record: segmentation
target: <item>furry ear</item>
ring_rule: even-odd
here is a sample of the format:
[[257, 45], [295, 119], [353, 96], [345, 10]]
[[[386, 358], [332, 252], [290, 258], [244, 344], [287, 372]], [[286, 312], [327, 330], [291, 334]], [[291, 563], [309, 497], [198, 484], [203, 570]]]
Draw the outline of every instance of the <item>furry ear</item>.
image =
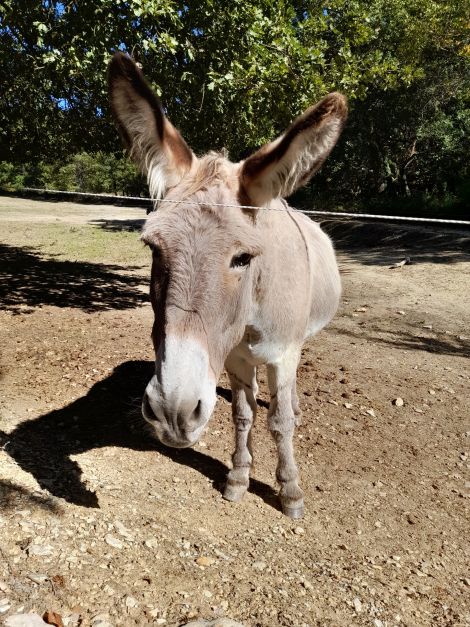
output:
[[128, 55], [119, 52], [114, 54], [109, 64], [108, 73], [109, 98], [114, 119], [124, 143], [130, 154], [147, 177], [151, 196], [155, 199], [161, 198], [169, 187], [176, 185], [190, 168], [195, 156], [179, 133], [165, 116], [161, 103], [146, 81], [143, 74], [137, 65]]
[[347, 117], [347, 101], [343, 95], [335, 92], [328, 95], [317, 104], [308, 109], [292, 123], [285, 133], [271, 143], [265, 145], [242, 163], [240, 174], [241, 187], [251, 203], [257, 206], [263, 206], [274, 198], [287, 196], [306, 183], [321, 166], [338, 140]]

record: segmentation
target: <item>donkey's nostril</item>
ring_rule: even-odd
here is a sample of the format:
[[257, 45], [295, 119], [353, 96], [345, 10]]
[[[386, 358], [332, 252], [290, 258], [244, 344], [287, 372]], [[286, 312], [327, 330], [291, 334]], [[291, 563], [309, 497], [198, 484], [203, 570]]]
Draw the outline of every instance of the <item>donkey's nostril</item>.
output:
[[186, 411], [178, 413], [178, 424], [180, 428], [184, 431], [188, 433], [192, 432], [200, 427], [201, 421], [204, 417], [203, 412], [203, 403], [200, 399], [190, 412]]
[[147, 393], [145, 393], [143, 397], [142, 407], [144, 415], [144, 416], [147, 420], [154, 421], [158, 420], [151, 406]]

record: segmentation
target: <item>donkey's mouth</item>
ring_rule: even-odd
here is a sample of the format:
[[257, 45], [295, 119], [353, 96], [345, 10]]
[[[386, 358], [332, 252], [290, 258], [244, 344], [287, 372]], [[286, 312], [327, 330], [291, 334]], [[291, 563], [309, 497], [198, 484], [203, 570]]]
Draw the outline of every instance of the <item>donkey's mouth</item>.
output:
[[168, 447], [180, 449], [189, 448], [195, 445], [198, 441], [192, 441], [178, 440], [165, 436], [161, 437], [157, 435], [162, 444]]
[[167, 427], [162, 425], [158, 417], [155, 413], [147, 395], [145, 393], [142, 402], [142, 414], [147, 423], [149, 423], [153, 428], [153, 433], [158, 440], [163, 444], [171, 448], [188, 448], [196, 444], [201, 433], [202, 429], [196, 429], [190, 433], [196, 436], [190, 439], [181, 434], [175, 436]]

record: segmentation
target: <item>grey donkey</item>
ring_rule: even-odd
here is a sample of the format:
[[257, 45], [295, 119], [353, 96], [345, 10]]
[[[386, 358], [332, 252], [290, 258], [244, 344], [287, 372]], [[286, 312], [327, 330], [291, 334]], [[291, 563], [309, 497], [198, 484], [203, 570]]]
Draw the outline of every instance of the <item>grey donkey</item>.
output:
[[266, 363], [271, 400], [268, 412], [268, 426], [276, 444], [278, 456], [276, 476], [280, 486], [279, 496], [283, 512], [291, 518], [300, 518], [305, 510], [294, 454], [293, 435], [301, 413], [296, 388], [296, 374], [303, 342], [324, 327], [334, 316], [340, 297], [340, 279], [332, 243], [316, 223], [289, 207], [283, 199], [306, 182], [319, 169], [337, 141], [347, 117], [347, 102], [341, 94], [332, 92], [293, 121], [285, 133], [243, 161], [234, 164], [217, 152], [197, 158], [167, 117], [157, 96], [153, 93], [136, 63], [123, 53], [116, 53], [109, 64], [109, 93], [114, 119], [127, 149], [146, 176], [156, 209], [148, 218], [141, 237], [153, 254], [150, 291], [154, 320], [152, 336], [155, 352], [155, 372], [148, 384], [142, 401], [142, 413], [161, 442], [171, 447], [187, 447], [196, 444], [211, 417], [216, 401], [216, 384], [225, 366], [232, 388], [235, 449], [223, 497], [238, 502], [247, 491], [253, 456], [250, 435], [256, 412], [257, 366]]

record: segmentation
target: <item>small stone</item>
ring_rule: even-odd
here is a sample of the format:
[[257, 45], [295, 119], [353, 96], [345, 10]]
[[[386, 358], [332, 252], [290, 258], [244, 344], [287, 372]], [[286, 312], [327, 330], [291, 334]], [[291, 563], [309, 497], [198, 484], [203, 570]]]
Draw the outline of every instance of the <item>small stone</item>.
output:
[[11, 607], [11, 603], [9, 599], [7, 598], [2, 598], [4, 599], [0, 599], [0, 614], [2, 613], [6, 613]]
[[135, 598], [131, 596], [127, 596], [125, 600], [125, 604], [127, 608], [133, 608], [137, 607], [138, 603], [136, 599]]
[[81, 622], [81, 616], [78, 612], [74, 612], [74, 613], [64, 616], [63, 622], [64, 622], [65, 627], [78, 627], [78, 626]]
[[114, 525], [119, 534], [126, 538], [127, 540], [131, 541], [135, 538], [134, 537], [130, 531], [119, 521], [115, 521]]
[[345, 409], [351, 409], [353, 408], [353, 404], [352, 404], [348, 402], [344, 403], [344, 405]]
[[30, 580], [39, 585], [43, 584], [49, 580], [49, 578], [47, 575], [32, 573], [28, 573], [27, 576]]
[[365, 307], [360, 307], [353, 310], [356, 312], [366, 312], [369, 310]]
[[64, 626], [61, 615], [53, 611], [49, 610], [47, 610], [43, 615], [43, 619], [48, 625], [52, 625], [56, 627], [64, 627]]
[[412, 513], [408, 513], [407, 516], [407, 520], [409, 524], [413, 525], [418, 523], [419, 521], [418, 517]]
[[383, 627], [383, 623], [382, 621], [378, 619], [374, 619], [374, 623], [373, 621], [374, 627]]
[[201, 556], [196, 559], [196, 563], [200, 566], [204, 566], [205, 567], [213, 565], [216, 561], [215, 559], [210, 557], [205, 556]]
[[255, 561], [254, 563], [253, 561], [252, 567], [256, 570], [263, 571], [266, 567], [267, 566], [265, 562], [261, 561]]
[[397, 310], [396, 313], [403, 316], [405, 315], [405, 311], [401, 310]]
[[435, 395], [436, 393], [437, 392], [433, 389], [430, 389], [429, 392], [430, 395]]
[[366, 410], [366, 413], [371, 416], [374, 417], [376, 417], [375, 411], [372, 409], [368, 409], [370, 410]]
[[359, 613], [362, 611], [362, 604], [359, 598], [357, 597], [355, 597], [353, 602], [354, 606], [356, 612]]
[[121, 549], [123, 548], [123, 544], [121, 540], [110, 534], [105, 535], [105, 540], [107, 544], [117, 549]]
[[4, 623], [4, 627], [47, 627], [47, 625], [39, 615], [35, 613], [17, 613], [19, 614], [12, 615], [5, 619]]
[[186, 624], [181, 627], [245, 627], [242, 624], [231, 619], [227, 618], [220, 618], [213, 620], [209, 620], [199, 619]]
[[213, 593], [208, 590], [204, 590], [203, 592], [203, 596], [207, 598], [211, 598], [213, 595]]
[[293, 532], [297, 535], [303, 535], [305, 532], [304, 528], [300, 526], [298, 526], [294, 528]]
[[53, 548], [49, 545], [32, 544], [28, 546], [27, 551], [28, 555], [39, 556], [51, 556], [53, 553]]
[[228, 561], [232, 558], [231, 557], [223, 552], [216, 548], [214, 548], [214, 553], [220, 558], [224, 560]]
[[158, 548], [158, 541], [154, 538], [149, 538], [151, 539], [147, 539], [144, 543], [147, 548], [154, 549]]
[[397, 398], [393, 400], [393, 405], [394, 405], [398, 407], [402, 407], [404, 404], [404, 402], [402, 398], [401, 397], [397, 397]]
[[156, 619], [155, 623], [158, 625], [162, 625], [166, 624], [167, 620], [163, 618], [160, 618]]
[[91, 622], [92, 627], [113, 627], [113, 624], [111, 623], [109, 615], [104, 613], [101, 613], [96, 615], [92, 617]]

